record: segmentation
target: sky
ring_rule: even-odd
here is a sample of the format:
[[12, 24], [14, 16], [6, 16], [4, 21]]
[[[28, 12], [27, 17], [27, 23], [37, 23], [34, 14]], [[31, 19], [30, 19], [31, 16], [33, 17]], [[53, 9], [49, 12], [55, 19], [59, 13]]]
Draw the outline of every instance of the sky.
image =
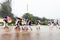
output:
[[[35, 16], [41, 17], [45, 17], [50, 19], [54, 18], [52, 19], [56, 19], [60, 18], [60, 0], [12, 0], [12, 4], [11, 2], [12, 8], [12, 13], [16, 16], [20, 17], [25, 13], [27, 13], [27, 2], [28, 4], [28, 12], [34, 15]], [[0, 1], [1, 1], [2, 0], [0, 0]]]

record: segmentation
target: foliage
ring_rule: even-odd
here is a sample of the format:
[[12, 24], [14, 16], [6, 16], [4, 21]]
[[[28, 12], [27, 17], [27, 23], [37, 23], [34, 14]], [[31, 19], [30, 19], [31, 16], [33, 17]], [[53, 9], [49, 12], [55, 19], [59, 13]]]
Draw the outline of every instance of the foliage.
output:
[[1, 4], [0, 15], [0, 19], [1, 17], [10, 16], [12, 18], [15, 16], [11, 13], [12, 9], [10, 5], [10, 1], [9, 0], [4, 2]]
[[48, 23], [49, 19], [45, 18], [46, 17], [40, 18], [36, 16], [33, 16], [33, 15], [29, 13], [25, 13], [22, 17], [26, 19], [28, 19], [32, 21], [32, 24], [36, 24], [36, 21], [39, 20], [40, 20], [42, 25], [48, 25]]
[[26, 19], [27, 19], [31, 20], [33, 16], [32, 14], [26, 13], [22, 16], [22, 17]]

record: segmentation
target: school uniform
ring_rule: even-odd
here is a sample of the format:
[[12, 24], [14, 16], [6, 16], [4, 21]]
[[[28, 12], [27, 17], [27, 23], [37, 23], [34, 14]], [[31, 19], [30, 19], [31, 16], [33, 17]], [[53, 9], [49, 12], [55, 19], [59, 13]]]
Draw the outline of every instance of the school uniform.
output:
[[37, 27], [35, 28], [40, 29], [40, 20], [37, 20]]
[[25, 24], [23, 28], [24, 29], [28, 30], [28, 20], [26, 19], [25, 18], [24, 23]]
[[54, 22], [50, 21], [50, 27], [53, 28]]
[[16, 23], [16, 27], [21, 26], [19, 24], [20, 20], [17, 19], [15, 25]]
[[8, 23], [7, 18], [4, 18], [3, 22], [4, 20], [3, 24], [4, 22], [4, 27], [8, 27]]

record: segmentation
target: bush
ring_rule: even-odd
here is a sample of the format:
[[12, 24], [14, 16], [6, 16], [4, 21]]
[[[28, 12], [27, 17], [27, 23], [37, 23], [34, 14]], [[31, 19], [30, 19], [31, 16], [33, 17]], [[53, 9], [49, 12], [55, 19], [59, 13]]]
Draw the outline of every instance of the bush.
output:
[[0, 22], [0, 26], [3, 26], [4, 25], [3, 22]]

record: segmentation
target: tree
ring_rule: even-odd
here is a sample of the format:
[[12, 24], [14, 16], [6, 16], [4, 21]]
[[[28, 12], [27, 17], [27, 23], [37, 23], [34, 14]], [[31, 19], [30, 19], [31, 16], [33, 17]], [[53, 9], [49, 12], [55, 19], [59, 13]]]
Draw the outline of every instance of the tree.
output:
[[26, 13], [22, 16], [22, 17], [26, 19], [27, 19], [31, 20], [33, 16], [32, 14]]
[[40, 18], [32, 15], [33, 14], [27, 13], [25, 13], [22, 17], [26, 19], [27, 19], [31, 20], [32, 24], [36, 24], [36, 21], [39, 20], [40, 20]]
[[12, 9], [10, 3], [12, 2], [9, 0], [6, 1], [1, 4], [0, 16], [1, 17], [10, 16], [12, 19], [14, 17], [12, 13], [11, 14]]
[[29, 13], [25, 13], [22, 17], [26, 19], [27, 19], [31, 20], [32, 24], [36, 24], [37, 20], [40, 20], [42, 25], [48, 25], [48, 21], [50, 20], [44, 17], [42, 18], [35, 16], [33, 16], [33, 15]]

